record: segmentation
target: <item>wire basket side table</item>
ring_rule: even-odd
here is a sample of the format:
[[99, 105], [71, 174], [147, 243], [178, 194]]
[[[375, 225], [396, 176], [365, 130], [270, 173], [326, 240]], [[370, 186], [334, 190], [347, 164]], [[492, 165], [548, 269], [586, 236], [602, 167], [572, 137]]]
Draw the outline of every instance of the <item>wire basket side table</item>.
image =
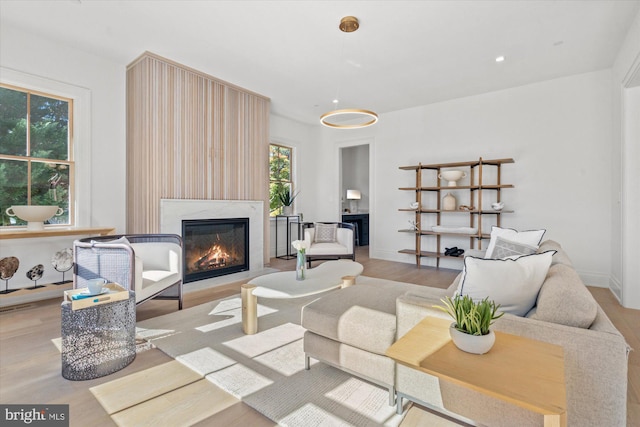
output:
[[135, 359], [136, 353], [135, 327], [136, 321], [135, 293], [130, 290], [128, 299], [89, 307], [72, 311], [71, 302], [63, 302], [61, 306], [62, 364], [62, 377], [71, 380], [88, 380], [108, 375], [122, 369], [128, 365]]

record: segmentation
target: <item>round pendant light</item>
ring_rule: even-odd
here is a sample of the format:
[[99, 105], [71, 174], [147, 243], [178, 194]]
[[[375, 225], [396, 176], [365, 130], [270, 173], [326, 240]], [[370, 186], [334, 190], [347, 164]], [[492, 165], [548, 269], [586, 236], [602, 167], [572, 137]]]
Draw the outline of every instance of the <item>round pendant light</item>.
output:
[[[337, 109], [323, 114], [320, 118], [321, 124], [328, 127], [339, 129], [354, 129], [363, 128], [375, 124], [378, 120], [378, 115], [374, 112], [366, 109], [350, 108], [345, 109]], [[355, 32], [359, 27], [359, 22], [357, 18], [353, 16], [347, 16], [342, 18], [339, 25], [339, 29], [345, 33]], [[337, 105], [337, 99], [332, 102]]]
[[[378, 117], [376, 113], [369, 110], [359, 109], [340, 109], [325, 113], [320, 118], [321, 122], [324, 126], [341, 129], [351, 129], [367, 127], [374, 124], [378, 121]], [[336, 118], [343, 119], [340, 121], [336, 121]]]

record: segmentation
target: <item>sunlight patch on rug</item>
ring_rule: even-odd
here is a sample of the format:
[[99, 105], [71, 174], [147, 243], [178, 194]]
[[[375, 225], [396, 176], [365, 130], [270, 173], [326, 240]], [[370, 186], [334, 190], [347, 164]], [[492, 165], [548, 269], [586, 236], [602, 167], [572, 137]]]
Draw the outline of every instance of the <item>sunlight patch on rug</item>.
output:
[[243, 396], [247, 396], [273, 384], [274, 381], [262, 375], [243, 365], [237, 364], [207, 375], [205, 378], [223, 389], [238, 399], [242, 399]]
[[236, 363], [236, 361], [208, 347], [207, 347], [176, 357], [176, 360], [182, 363], [191, 369], [199, 373], [203, 376], [230, 366]]
[[241, 308], [241, 298], [232, 298], [230, 299], [221, 301], [209, 314], [219, 314], [228, 311]]
[[293, 375], [281, 378], [272, 385], [250, 395], [243, 396], [241, 400], [283, 426], [325, 426], [332, 425], [366, 426], [375, 425], [397, 426], [402, 421], [402, 416], [395, 413], [395, 407], [388, 405], [389, 396], [388, 391], [330, 366], [318, 363], [308, 371], [303, 369]]
[[[351, 409], [356, 412], [369, 417], [373, 419], [377, 422], [382, 423], [388, 416], [388, 410], [387, 405], [380, 406], [380, 401], [384, 402], [388, 401], [388, 391], [377, 387], [366, 387], [361, 380], [351, 377], [337, 387], [326, 394], [328, 398]], [[376, 408], [376, 412], [371, 412], [372, 408]]]
[[[205, 333], [237, 324], [241, 324], [242, 320], [242, 311], [241, 306], [237, 308], [231, 308], [218, 312], [215, 309], [209, 314], [225, 318], [215, 322], [206, 324], [195, 328], [197, 330]], [[257, 305], [257, 316], [260, 317], [268, 315], [277, 312], [278, 310], [259, 304]]]
[[136, 327], [136, 337], [140, 337], [140, 338], [148, 340], [153, 338], [157, 338], [171, 335], [177, 332], [171, 329], [148, 329]]
[[244, 335], [229, 341], [222, 342], [224, 345], [248, 357], [252, 358], [265, 353], [279, 347], [300, 339], [304, 336], [305, 329], [302, 326], [291, 323], [284, 324], [252, 335]]
[[282, 419], [278, 424], [282, 426], [320, 426], [343, 427], [351, 427], [352, 425], [311, 403], [307, 403], [299, 409], [294, 411]]
[[[312, 359], [311, 370], [304, 370], [305, 355], [303, 345], [304, 328], [300, 326], [301, 307], [319, 297], [311, 296], [295, 299], [259, 299], [259, 314], [267, 312], [259, 321], [259, 333], [245, 336], [241, 326], [241, 298], [233, 297], [141, 322], [141, 326], [160, 329], [176, 328], [178, 333], [168, 337], [152, 340], [160, 349], [228, 393], [237, 398], [280, 425], [295, 427], [330, 426], [369, 426], [373, 425], [398, 426], [402, 420], [402, 415], [396, 415], [394, 406], [389, 406], [388, 390]], [[210, 326], [212, 317], [221, 319], [218, 323], [226, 323], [225, 327]]]
[[[273, 371], [285, 376], [290, 376], [295, 374], [304, 370], [303, 341], [304, 340], [300, 339], [296, 341], [278, 348], [254, 358], [255, 361], [272, 370]], [[315, 359], [311, 359], [311, 365], [318, 363]]]

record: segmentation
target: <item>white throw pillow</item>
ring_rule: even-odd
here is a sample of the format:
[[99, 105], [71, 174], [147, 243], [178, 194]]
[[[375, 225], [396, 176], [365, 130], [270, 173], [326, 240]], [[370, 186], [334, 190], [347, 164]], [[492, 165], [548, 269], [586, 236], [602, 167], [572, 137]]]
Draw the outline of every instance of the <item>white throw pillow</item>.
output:
[[499, 259], [486, 259], [470, 257], [464, 257], [464, 268], [458, 294], [467, 295], [478, 301], [487, 297], [501, 306], [499, 310], [519, 316], [525, 316], [535, 304], [539, 292], [548, 272], [554, 251], [549, 251], [539, 254], [526, 255], [515, 258]]
[[99, 241], [91, 240], [91, 244], [109, 243], [110, 244], [122, 244], [129, 245], [130, 247], [131, 244], [128, 239], [124, 236], [121, 236], [120, 238], [112, 240], [104, 241]]
[[315, 234], [314, 241], [318, 243], [335, 243], [337, 240], [337, 224], [326, 224], [316, 223], [314, 227], [315, 229]]
[[503, 228], [495, 226], [492, 227], [490, 242], [487, 249], [485, 257], [487, 259], [497, 258], [494, 254], [497, 238], [501, 237], [512, 242], [522, 243], [529, 246], [533, 246], [537, 249], [546, 231], [546, 229], [525, 231], [519, 231], [512, 229]]

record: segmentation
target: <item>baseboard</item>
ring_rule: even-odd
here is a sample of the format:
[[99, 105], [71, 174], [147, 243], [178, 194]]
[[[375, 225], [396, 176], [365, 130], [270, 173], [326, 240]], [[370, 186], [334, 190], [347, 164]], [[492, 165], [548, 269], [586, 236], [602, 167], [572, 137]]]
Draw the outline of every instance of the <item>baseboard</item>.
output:
[[609, 288], [620, 304], [622, 305], [622, 285], [619, 280], [615, 277], [612, 276], [609, 281]]
[[584, 284], [588, 286], [604, 288], [609, 288], [610, 286], [609, 281], [610, 283], [610, 275], [601, 273], [589, 272], [581, 271], [577, 271]]

